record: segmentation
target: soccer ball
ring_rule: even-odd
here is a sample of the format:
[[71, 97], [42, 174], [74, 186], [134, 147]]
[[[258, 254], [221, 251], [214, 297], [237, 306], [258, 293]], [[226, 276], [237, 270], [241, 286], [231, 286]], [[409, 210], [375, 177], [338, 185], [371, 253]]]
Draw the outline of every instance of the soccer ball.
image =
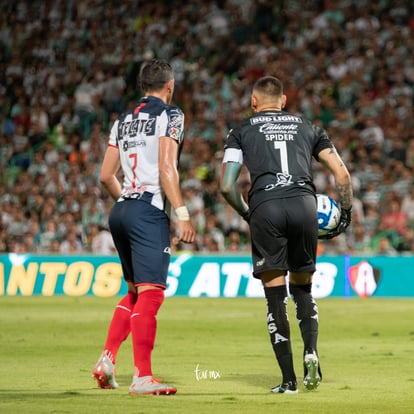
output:
[[337, 203], [330, 196], [323, 194], [316, 194], [317, 200], [318, 227], [318, 235], [324, 235], [334, 228], [336, 228], [339, 223], [340, 217], [340, 210]]

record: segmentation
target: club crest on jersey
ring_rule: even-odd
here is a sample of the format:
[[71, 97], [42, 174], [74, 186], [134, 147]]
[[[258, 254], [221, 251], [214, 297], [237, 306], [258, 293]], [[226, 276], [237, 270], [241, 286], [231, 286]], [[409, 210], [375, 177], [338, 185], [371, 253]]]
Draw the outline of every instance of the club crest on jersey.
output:
[[268, 184], [264, 189], [265, 191], [269, 191], [275, 189], [273, 188], [281, 187], [285, 187], [290, 185], [293, 184], [292, 177], [290, 174], [284, 173], [277, 173], [276, 175], [277, 179], [277, 183]]

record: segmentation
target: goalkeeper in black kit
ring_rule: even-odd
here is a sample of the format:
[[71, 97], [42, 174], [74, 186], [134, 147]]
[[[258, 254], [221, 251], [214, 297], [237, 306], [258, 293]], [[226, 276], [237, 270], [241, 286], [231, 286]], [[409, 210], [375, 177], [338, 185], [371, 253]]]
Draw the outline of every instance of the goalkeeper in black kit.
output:
[[[272, 346], [282, 374], [281, 383], [270, 390], [274, 393], [296, 394], [298, 390], [296, 374], [294, 368], [287, 310], [288, 293], [286, 277], [288, 274], [289, 290], [296, 307], [296, 315], [303, 340], [304, 386], [307, 390], [317, 389], [322, 379], [317, 345], [318, 335], [318, 308], [312, 296], [312, 278], [315, 268], [318, 233], [317, 206], [311, 166], [312, 157], [326, 166], [334, 178], [341, 210], [339, 225], [321, 238], [330, 239], [345, 231], [350, 224], [353, 195], [350, 174], [326, 132], [299, 115], [282, 111], [287, 102], [282, 83], [275, 77], [267, 76], [259, 79], [254, 85], [251, 96], [251, 104], [254, 114], [230, 131], [225, 143], [220, 189], [227, 202], [249, 223], [252, 245], [253, 276], [262, 281], [267, 302], [267, 325]], [[236, 183], [243, 164], [250, 172], [251, 184], [246, 203]]]

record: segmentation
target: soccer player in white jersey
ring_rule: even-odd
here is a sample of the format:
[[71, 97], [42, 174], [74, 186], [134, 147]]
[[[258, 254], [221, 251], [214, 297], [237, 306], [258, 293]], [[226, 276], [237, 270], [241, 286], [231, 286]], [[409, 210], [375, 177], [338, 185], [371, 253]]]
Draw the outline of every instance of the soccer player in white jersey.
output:
[[[158, 382], [152, 375], [151, 356], [156, 334], [156, 315], [163, 301], [171, 252], [170, 245], [170, 207], [174, 209], [178, 219], [179, 238], [188, 244], [194, 241], [196, 233], [183, 200], [177, 167], [180, 150], [183, 140], [184, 118], [183, 112], [171, 103], [174, 90], [174, 76], [170, 63], [155, 59], [144, 64], [140, 72], [140, 85], [145, 95], [133, 109], [119, 116], [110, 131], [109, 142], [101, 169], [101, 182], [115, 201], [109, 216], [109, 225], [120, 259], [125, 279], [128, 285], [128, 292], [116, 307], [109, 328], [103, 351], [93, 371], [93, 375], [100, 388], [118, 388], [115, 378], [115, 363], [119, 348], [131, 331], [134, 357], [134, 373], [132, 383], [129, 389], [129, 394], [176, 394], [176, 387]], [[116, 177], [120, 168], [123, 175], [123, 185]]]

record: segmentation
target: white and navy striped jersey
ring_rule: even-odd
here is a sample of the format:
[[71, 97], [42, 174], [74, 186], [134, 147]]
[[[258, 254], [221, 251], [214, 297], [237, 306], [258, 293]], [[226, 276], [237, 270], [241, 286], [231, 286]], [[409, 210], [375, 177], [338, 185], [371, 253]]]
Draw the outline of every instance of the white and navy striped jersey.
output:
[[152, 194], [151, 204], [162, 210], [168, 209], [166, 205], [166, 197], [161, 187], [159, 175], [159, 137], [169, 137], [176, 140], [180, 146], [183, 140], [184, 122], [184, 114], [179, 108], [166, 104], [159, 98], [151, 96], [141, 98], [137, 106], [133, 109], [122, 114], [114, 124], [111, 130], [109, 138], [109, 145], [119, 149], [121, 166], [124, 176], [122, 187], [122, 198], [139, 198], [144, 192]]

